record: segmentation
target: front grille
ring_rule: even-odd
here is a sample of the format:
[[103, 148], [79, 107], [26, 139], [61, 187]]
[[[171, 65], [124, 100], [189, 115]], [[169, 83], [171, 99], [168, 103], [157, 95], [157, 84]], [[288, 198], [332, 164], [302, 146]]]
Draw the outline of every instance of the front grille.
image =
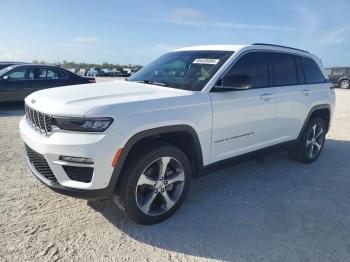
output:
[[58, 182], [47, 162], [44, 156], [35, 151], [26, 145], [25, 144], [25, 148], [27, 156], [29, 159], [29, 160], [39, 174], [46, 178], [48, 180], [54, 183], [54, 182]]
[[42, 133], [47, 135], [51, 133], [52, 132], [51, 117], [50, 115], [43, 113], [33, 109], [25, 104], [25, 115], [26, 119], [34, 128]]
[[75, 181], [83, 182], [87, 183], [91, 182], [93, 173], [93, 168], [89, 167], [85, 167], [67, 166], [63, 166], [64, 171], [65, 171], [69, 178]]

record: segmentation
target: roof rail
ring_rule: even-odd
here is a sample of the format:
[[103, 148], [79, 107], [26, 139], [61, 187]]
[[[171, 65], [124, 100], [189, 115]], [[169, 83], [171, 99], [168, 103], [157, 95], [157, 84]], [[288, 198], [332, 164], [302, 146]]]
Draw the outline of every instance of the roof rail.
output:
[[304, 50], [290, 47], [281, 45], [270, 44], [266, 43], [253, 43], [252, 45], [267, 46], [279, 47], [286, 48], [294, 50], [301, 51], [306, 53], [310, 53], [309, 52]]

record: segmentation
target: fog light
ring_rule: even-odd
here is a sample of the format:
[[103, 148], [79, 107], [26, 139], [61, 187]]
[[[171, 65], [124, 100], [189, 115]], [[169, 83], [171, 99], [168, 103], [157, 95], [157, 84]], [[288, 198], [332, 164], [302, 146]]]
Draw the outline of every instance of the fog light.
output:
[[60, 156], [59, 159], [63, 161], [77, 163], [89, 164], [93, 164], [93, 162], [91, 158], [78, 157], [66, 156]]

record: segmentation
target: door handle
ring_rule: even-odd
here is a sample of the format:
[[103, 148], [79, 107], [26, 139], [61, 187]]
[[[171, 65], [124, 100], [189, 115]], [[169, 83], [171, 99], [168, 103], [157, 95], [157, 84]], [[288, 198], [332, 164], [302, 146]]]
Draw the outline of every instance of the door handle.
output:
[[260, 100], [261, 99], [265, 101], [270, 101], [273, 97], [273, 95], [271, 94], [263, 94], [260, 96]]
[[302, 94], [306, 96], [310, 95], [311, 94], [311, 90], [305, 89], [306, 90], [302, 90]]

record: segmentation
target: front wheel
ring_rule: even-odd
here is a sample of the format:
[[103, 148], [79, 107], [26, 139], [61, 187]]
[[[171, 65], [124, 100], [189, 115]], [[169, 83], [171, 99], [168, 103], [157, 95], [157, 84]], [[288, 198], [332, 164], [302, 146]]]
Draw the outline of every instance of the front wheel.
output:
[[326, 127], [325, 123], [323, 119], [318, 117], [310, 120], [305, 129], [298, 145], [297, 156], [298, 160], [305, 163], [310, 163], [316, 160], [319, 156], [323, 148], [325, 140], [326, 131]]
[[130, 160], [122, 181], [120, 194], [120, 198], [129, 216], [135, 221], [141, 224], [154, 224], [163, 221], [174, 213], [182, 204], [189, 189], [191, 177], [191, 168], [190, 163], [187, 157], [182, 151], [175, 147], [170, 145], [160, 145], [153, 149], [139, 154], [135, 156]]

